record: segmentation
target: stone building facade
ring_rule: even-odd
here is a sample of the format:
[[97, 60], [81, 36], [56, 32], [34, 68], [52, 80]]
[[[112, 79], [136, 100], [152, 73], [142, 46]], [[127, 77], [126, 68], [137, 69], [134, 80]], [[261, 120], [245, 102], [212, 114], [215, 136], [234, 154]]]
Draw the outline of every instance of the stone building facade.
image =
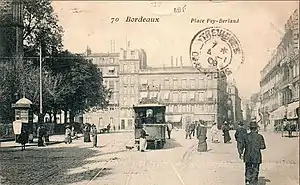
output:
[[239, 96], [239, 92], [234, 81], [230, 82], [228, 82], [227, 89], [228, 97], [230, 108], [231, 113], [230, 118], [231, 122], [235, 128], [237, 127], [238, 123], [239, 122], [243, 121], [243, 116], [241, 104], [241, 99]]
[[[145, 51], [141, 49], [121, 49], [120, 53], [106, 53], [96, 54], [90, 53], [87, 57], [95, 63], [102, 72], [104, 81], [107, 87], [113, 91], [108, 109], [84, 114], [83, 121], [93, 123], [99, 127], [106, 127], [109, 123], [117, 129], [133, 129], [134, 125], [134, 113], [132, 107], [140, 103], [143, 98], [155, 98], [157, 101], [166, 105], [166, 119], [169, 121], [179, 123], [178, 127], [183, 127], [188, 119], [207, 121], [209, 125], [216, 121], [220, 127], [223, 120], [228, 120], [228, 110], [227, 100], [228, 96], [227, 89], [227, 78], [216, 78], [216, 72], [212, 69], [207, 70], [206, 73], [201, 73], [191, 66], [182, 66], [182, 60], [180, 66], [176, 61], [176, 65], [172, 67], [159, 67], [155, 68], [147, 66], [147, 57]], [[238, 100], [236, 93], [234, 101]]]
[[263, 116], [262, 123], [268, 128], [273, 130], [275, 125], [281, 124], [283, 119], [286, 118], [293, 122], [297, 122], [296, 109], [299, 105], [299, 37], [299, 10], [297, 9], [290, 17], [285, 25], [285, 33], [281, 41], [276, 49], [273, 54], [271, 59], [261, 72], [261, 76], [260, 87], [261, 87], [260, 94], [261, 104], [260, 111]]

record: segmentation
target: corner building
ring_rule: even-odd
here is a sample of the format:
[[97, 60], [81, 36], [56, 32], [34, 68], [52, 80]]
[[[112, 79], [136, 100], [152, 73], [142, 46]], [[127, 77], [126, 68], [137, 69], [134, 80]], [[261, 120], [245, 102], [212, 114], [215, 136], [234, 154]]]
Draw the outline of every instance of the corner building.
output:
[[261, 106], [259, 111], [263, 114], [262, 125], [268, 129], [273, 130], [282, 124], [284, 118], [286, 118], [293, 123], [299, 128], [299, 122], [297, 116], [297, 110], [299, 113], [299, 42], [299, 11], [297, 8], [290, 17], [285, 25], [285, 33], [281, 41], [277, 47], [271, 59], [261, 72], [260, 91]]
[[90, 53], [86, 57], [92, 60], [98, 67], [102, 71], [104, 84], [113, 92], [107, 109], [91, 112], [84, 114], [84, 122], [94, 123], [99, 128], [106, 127], [109, 123], [117, 129], [126, 130], [130, 130], [134, 128], [134, 116], [133, 105], [139, 104], [142, 99], [147, 97], [154, 98], [161, 103], [166, 105], [166, 116], [167, 120], [178, 123], [178, 127], [184, 128], [187, 119], [200, 119], [208, 122], [209, 125], [216, 121], [220, 127], [225, 118], [227, 120], [227, 108], [226, 104], [227, 100], [227, 84], [225, 78], [221, 79], [215, 78], [214, 71], [210, 70], [205, 74], [201, 73], [191, 66], [182, 66], [153, 68], [147, 66], [147, 57], [145, 51], [141, 49], [121, 49], [120, 53], [106, 53], [94, 54]]

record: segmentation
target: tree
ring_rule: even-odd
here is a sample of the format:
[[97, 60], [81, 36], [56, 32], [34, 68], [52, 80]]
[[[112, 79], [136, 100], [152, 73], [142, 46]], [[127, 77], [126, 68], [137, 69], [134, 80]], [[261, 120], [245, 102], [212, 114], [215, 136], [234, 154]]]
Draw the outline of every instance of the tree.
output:
[[76, 115], [80, 113], [84, 112], [93, 108], [100, 109], [105, 108], [108, 104], [108, 99], [110, 95], [109, 91], [103, 84], [103, 80], [101, 72], [97, 68], [92, 62], [86, 59], [80, 55], [73, 54], [67, 51], [65, 51], [60, 55], [52, 65], [52, 69], [51, 70], [63, 75], [62, 85], [60, 86], [61, 90], [60, 90], [58, 103], [61, 107], [64, 112], [70, 111], [70, 116], [71, 120]]
[[24, 1], [24, 28], [23, 33], [24, 53], [25, 57], [39, 56], [38, 55], [40, 44], [42, 45], [42, 50], [43, 56], [49, 56], [58, 52], [62, 50], [63, 45], [62, 44], [62, 37], [63, 31], [62, 27], [58, 25], [58, 17], [54, 12], [53, 8], [51, 4], [51, 0], [31, 0], [29, 1]]

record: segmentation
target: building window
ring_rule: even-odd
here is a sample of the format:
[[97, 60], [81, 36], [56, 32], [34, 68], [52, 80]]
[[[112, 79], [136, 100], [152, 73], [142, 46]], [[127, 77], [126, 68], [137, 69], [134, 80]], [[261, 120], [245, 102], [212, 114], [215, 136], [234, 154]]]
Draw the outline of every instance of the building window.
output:
[[98, 124], [98, 128], [100, 128], [103, 124], [103, 119], [101, 118], [99, 118]]
[[178, 112], [178, 106], [176, 105], [174, 105], [174, 112]]
[[195, 87], [195, 79], [190, 79], [191, 88], [194, 89]]
[[185, 105], [183, 105], [182, 110], [182, 112], [187, 112], [187, 106]]
[[176, 89], [178, 88], [178, 80], [177, 79], [173, 79], [174, 87], [173, 85], [174, 89]]
[[131, 129], [133, 128], [133, 123], [132, 119], [128, 119], [128, 127], [126, 128]]
[[209, 89], [206, 93], [208, 99], [212, 99], [213, 97], [213, 92], [210, 90]]
[[190, 100], [194, 100], [195, 98], [195, 92], [190, 92]]
[[182, 95], [182, 101], [185, 102], [187, 101], [187, 92], [183, 92]]
[[113, 80], [109, 80], [109, 84], [108, 85], [109, 89], [114, 90], [114, 81]]
[[115, 69], [114, 67], [108, 67], [108, 74], [112, 75], [113, 73], [114, 75]]
[[164, 81], [164, 85], [165, 89], [169, 89], [170, 87], [170, 83], [168, 79], [165, 79]]
[[202, 91], [203, 92], [198, 92], [198, 100], [200, 101], [204, 101], [204, 92]]
[[184, 79], [182, 81], [182, 89], [186, 89], [186, 85], [187, 81], [188, 80]]
[[173, 98], [172, 96], [173, 102], [177, 102], [178, 97], [178, 93], [177, 92], [173, 92]]
[[168, 92], [164, 92], [164, 99], [167, 100], [169, 99], [170, 93]]

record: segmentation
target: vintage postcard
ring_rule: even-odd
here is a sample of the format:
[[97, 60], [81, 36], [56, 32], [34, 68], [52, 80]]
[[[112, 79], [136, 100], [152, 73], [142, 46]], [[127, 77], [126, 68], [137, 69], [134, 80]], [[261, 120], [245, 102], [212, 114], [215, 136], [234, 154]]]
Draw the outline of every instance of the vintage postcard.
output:
[[261, 185], [299, 185], [299, 70], [299, 1], [228, 1], [218, 0], [196, 1], [128, 1], [0, 0], [0, 185], [22, 184], [27, 185]]

